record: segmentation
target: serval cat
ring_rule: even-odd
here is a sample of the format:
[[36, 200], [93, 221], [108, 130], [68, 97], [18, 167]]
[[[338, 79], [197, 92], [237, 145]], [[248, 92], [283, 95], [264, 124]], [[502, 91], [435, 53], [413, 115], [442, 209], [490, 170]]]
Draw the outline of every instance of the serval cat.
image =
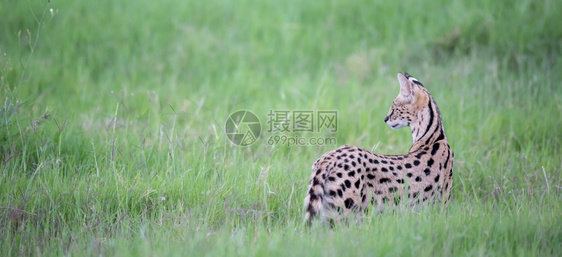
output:
[[406, 196], [408, 205], [413, 207], [442, 201], [445, 209], [449, 201], [453, 180], [453, 152], [447, 141], [439, 110], [433, 98], [421, 83], [407, 73], [398, 73], [400, 92], [393, 102], [389, 112], [384, 121], [393, 129], [410, 126], [413, 139], [413, 144], [408, 153], [401, 155], [380, 155], [355, 146], [344, 146], [324, 154], [312, 165], [312, 173], [305, 201], [306, 219], [310, 224], [313, 217], [319, 215], [322, 220], [329, 220], [331, 225], [352, 213], [359, 216], [368, 209], [370, 201], [380, 213], [385, 207], [397, 204]]

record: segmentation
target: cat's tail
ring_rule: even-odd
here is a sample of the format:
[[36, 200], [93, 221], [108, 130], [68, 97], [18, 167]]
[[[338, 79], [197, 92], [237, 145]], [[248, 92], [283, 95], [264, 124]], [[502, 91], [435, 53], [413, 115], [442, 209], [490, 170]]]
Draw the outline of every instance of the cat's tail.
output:
[[319, 166], [317, 161], [312, 168], [312, 173], [308, 188], [308, 191], [304, 201], [306, 210], [305, 213], [305, 221], [309, 224], [311, 224], [313, 217], [320, 215], [322, 207], [324, 195], [325, 190], [324, 189], [325, 179], [327, 175], [327, 170], [323, 169]]

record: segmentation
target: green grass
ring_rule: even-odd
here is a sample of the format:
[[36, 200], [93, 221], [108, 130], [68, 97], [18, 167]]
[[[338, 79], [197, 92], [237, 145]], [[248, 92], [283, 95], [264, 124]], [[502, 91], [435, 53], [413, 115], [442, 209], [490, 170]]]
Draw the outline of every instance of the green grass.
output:
[[[0, 227], [0, 255], [207, 256], [240, 255], [365, 256], [555, 256], [562, 252], [562, 84], [562, 21], [562, 2], [558, 1], [341, 1], [105, 1], [7, 1], [0, 10]], [[405, 153], [412, 142], [408, 129], [393, 131], [382, 121], [399, 90], [395, 73], [408, 71], [426, 85], [440, 107], [449, 141], [455, 152], [455, 180], [448, 212], [430, 210], [419, 213], [369, 214], [360, 226], [339, 226], [333, 231], [323, 227], [305, 228], [302, 206], [312, 163], [325, 152], [338, 146], [268, 146], [267, 139], [274, 134], [265, 131], [256, 143], [246, 148], [232, 145], [222, 132], [227, 115], [241, 108], [258, 114], [266, 131], [268, 110], [338, 110], [339, 131], [288, 135], [304, 137], [335, 137], [338, 145], [353, 144], [382, 153]]]

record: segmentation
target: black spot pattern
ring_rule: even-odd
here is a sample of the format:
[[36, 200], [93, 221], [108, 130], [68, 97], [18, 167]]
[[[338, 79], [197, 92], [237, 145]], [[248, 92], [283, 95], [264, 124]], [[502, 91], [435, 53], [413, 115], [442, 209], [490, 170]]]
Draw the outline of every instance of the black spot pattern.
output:
[[320, 184], [320, 180], [319, 182], [318, 178], [315, 177], [312, 182], [313, 187], [315, 185], [319, 185]]
[[318, 199], [318, 197], [315, 193], [314, 195], [314, 191], [311, 190], [310, 195], [310, 201], [314, 201]]
[[434, 163], [434, 162], [433, 158], [430, 158], [427, 163], [427, 164], [430, 168]]
[[427, 152], [423, 151], [414, 156], [418, 159], [421, 159], [422, 156], [426, 154], [427, 154]]
[[348, 198], [344, 201], [345, 208], [349, 209], [353, 208], [355, 204], [353, 200], [354, 199]]
[[431, 155], [435, 155], [437, 152], [439, 148], [440, 144], [441, 143], [435, 143], [433, 146], [431, 153]]

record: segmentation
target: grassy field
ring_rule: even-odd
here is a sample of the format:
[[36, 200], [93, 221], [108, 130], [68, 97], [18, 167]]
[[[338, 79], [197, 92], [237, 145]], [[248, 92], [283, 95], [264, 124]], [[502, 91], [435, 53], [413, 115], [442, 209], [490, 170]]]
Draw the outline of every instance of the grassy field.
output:
[[[89, 1], [4, 0], [0, 9], [0, 255], [86, 256], [429, 256], [559, 256], [562, 251], [562, 152], [562, 1], [458, 1], [267, 1], [167, 1]], [[405, 153], [412, 143], [409, 129], [392, 130], [382, 121], [399, 89], [395, 74], [405, 70], [423, 82], [439, 104], [449, 141], [455, 152], [454, 186], [448, 211], [428, 210], [420, 213], [368, 214], [360, 226], [337, 226], [333, 231], [319, 225], [308, 229], [303, 223], [303, 201], [312, 163], [325, 152], [347, 143], [384, 153]], [[288, 137], [337, 139], [336, 145], [294, 146], [267, 143], [277, 133], [267, 132], [269, 110], [337, 110], [338, 131], [286, 133]], [[227, 116], [240, 108], [252, 111], [262, 120], [262, 135], [251, 147], [232, 145], [223, 132]]]

